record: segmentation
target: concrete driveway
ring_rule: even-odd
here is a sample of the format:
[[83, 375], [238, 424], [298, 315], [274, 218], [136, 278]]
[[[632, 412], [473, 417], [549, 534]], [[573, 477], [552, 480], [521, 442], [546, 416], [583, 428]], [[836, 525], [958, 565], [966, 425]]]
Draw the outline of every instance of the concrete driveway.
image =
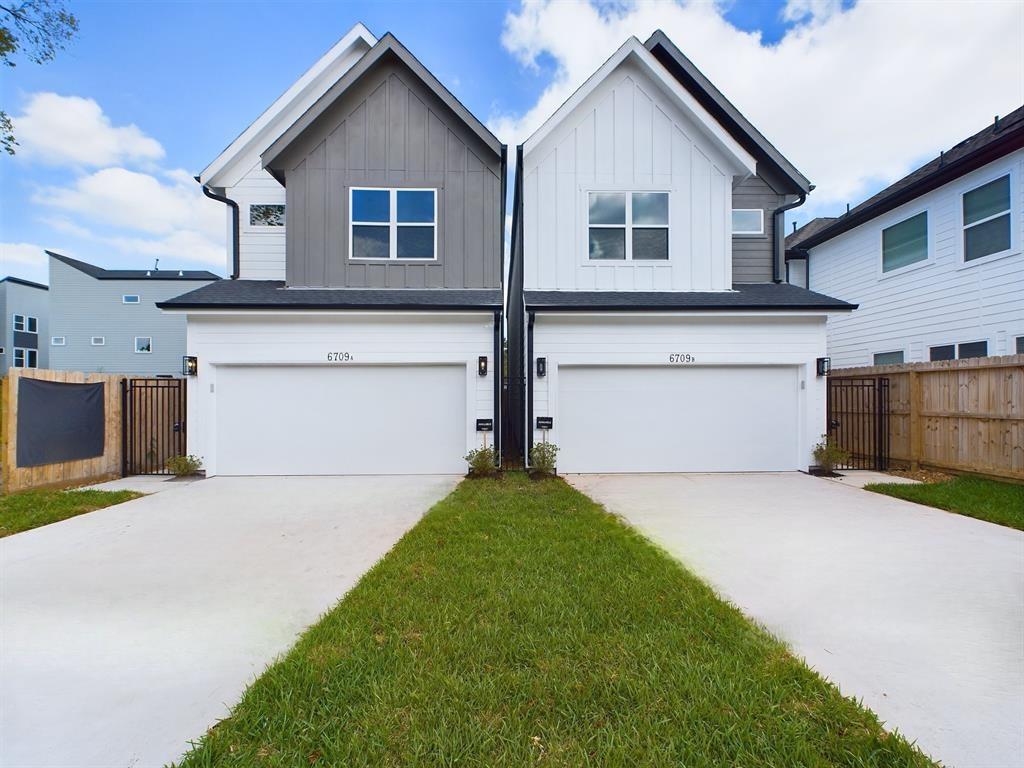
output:
[[238, 700], [246, 685], [354, 584], [435, 503], [459, 482], [453, 477], [216, 478], [175, 487], [147, 497], [0, 540], [0, 766], [155, 767], [176, 759]]
[[861, 699], [892, 729], [897, 729], [933, 757], [958, 768], [1024, 766], [1024, 533], [798, 473], [752, 475], [633, 475], [571, 476], [572, 484], [624, 518], [686, 564], [744, 612], [784, 640], [847, 695]]

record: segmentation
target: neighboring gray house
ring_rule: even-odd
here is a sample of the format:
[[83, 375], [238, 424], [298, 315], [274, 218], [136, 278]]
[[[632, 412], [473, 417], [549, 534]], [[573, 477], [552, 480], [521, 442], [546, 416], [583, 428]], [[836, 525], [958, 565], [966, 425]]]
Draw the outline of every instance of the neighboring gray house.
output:
[[47, 286], [19, 278], [8, 276], [0, 281], [0, 375], [5, 375], [9, 367], [49, 368], [47, 341], [49, 307]]
[[137, 376], [180, 375], [185, 348], [185, 323], [183, 318], [161, 312], [155, 304], [216, 280], [217, 276], [208, 271], [152, 270], [108, 270], [52, 252], [46, 251], [49, 256], [50, 294], [50, 326], [43, 336], [50, 348], [50, 368], [57, 370], [120, 373]]
[[232, 280], [223, 280], [161, 304], [169, 317], [188, 318], [188, 355], [196, 357], [198, 376], [190, 380], [188, 396], [188, 452], [202, 457], [207, 475], [462, 473], [467, 451], [497, 444], [500, 424], [503, 225], [506, 147], [389, 33], [378, 40], [359, 24], [199, 176], [208, 195], [225, 201], [232, 230]]

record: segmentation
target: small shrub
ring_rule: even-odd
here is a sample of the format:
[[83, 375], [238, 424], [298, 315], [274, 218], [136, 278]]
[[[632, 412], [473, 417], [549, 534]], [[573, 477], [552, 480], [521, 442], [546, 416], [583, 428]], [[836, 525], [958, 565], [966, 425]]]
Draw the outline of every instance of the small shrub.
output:
[[556, 460], [558, 449], [557, 445], [547, 442], [534, 444], [530, 451], [529, 455], [531, 468], [534, 472], [541, 475], [550, 476], [556, 474]]
[[815, 447], [813, 451], [813, 456], [818, 466], [827, 473], [832, 473], [836, 466], [849, 463], [850, 459], [849, 452], [839, 447], [835, 440], [827, 435], [822, 435], [822, 439]]
[[469, 475], [475, 477], [488, 477], [497, 473], [497, 454], [495, 449], [490, 447], [482, 447], [469, 452], [464, 458], [469, 465]]
[[183, 477], [192, 475], [197, 473], [202, 466], [202, 460], [198, 457], [191, 454], [186, 456], [175, 456], [168, 459], [165, 464], [166, 468], [178, 477]]

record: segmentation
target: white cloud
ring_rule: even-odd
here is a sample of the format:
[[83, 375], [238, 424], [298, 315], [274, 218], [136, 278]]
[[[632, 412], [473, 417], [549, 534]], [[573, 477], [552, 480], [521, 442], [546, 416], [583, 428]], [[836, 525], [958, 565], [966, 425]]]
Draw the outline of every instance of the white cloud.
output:
[[164, 157], [164, 149], [158, 141], [146, 135], [136, 125], [114, 126], [95, 100], [86, 98], [44, 92], [33, 94], [21, 114], [12, 118], [19, 143], [18, 155], [55, 165], [69, 165], [97, 167], [128, 162], [154, 162]]
[[47, 265], [47, 258], [43, 246], [32, 243], [21, 242], [17, 243], [9, 243], [5, 242], [0, 244], [0, 270], [5, 276], [11, 274], [12, 268], [25, 267], [38, 267]]
[[817, 187], [804, 210], [827, 212], [903, 175], [925, 159], [982, 128], [996, 114], [1005, 114], [1024, 102], [1024, 47], [1020, 46], [1024, 4], [995, 2], [861, 3], [845, 10], [833, 0], [790, 0], [783, 12], [787, 19], [800, 21], [776, 45], [763, 45], [759, 34], [739, 31], [723, 18], [718, 6], [708, 3], [669, 3], [645, 0], [596, 8], [584, 0], [539, 0], [507, 15], [501, 43], [526, 67], [535, 67], [541, 56], [550, 56], [557, 72], [534, 106], [522, 115], [497, 115], [489, 122], [493, 131], [510, 144], [521, 143], [632, 34], [643, 40], [659, 27]]

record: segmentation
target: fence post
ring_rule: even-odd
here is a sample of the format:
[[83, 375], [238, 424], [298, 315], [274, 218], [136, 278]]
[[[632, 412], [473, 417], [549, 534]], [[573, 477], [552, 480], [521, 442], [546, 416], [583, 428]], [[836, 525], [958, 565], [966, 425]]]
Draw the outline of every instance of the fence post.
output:
[[921, 400], [922, 390], [919, 371], [912, 369], [909, 372], [909, 418], [910, 440], [910, 453], [911, 469], [915, 471], [920, 470], [920, 463], [923, 451], [923, 421], [921, 417], [922, 405]]

